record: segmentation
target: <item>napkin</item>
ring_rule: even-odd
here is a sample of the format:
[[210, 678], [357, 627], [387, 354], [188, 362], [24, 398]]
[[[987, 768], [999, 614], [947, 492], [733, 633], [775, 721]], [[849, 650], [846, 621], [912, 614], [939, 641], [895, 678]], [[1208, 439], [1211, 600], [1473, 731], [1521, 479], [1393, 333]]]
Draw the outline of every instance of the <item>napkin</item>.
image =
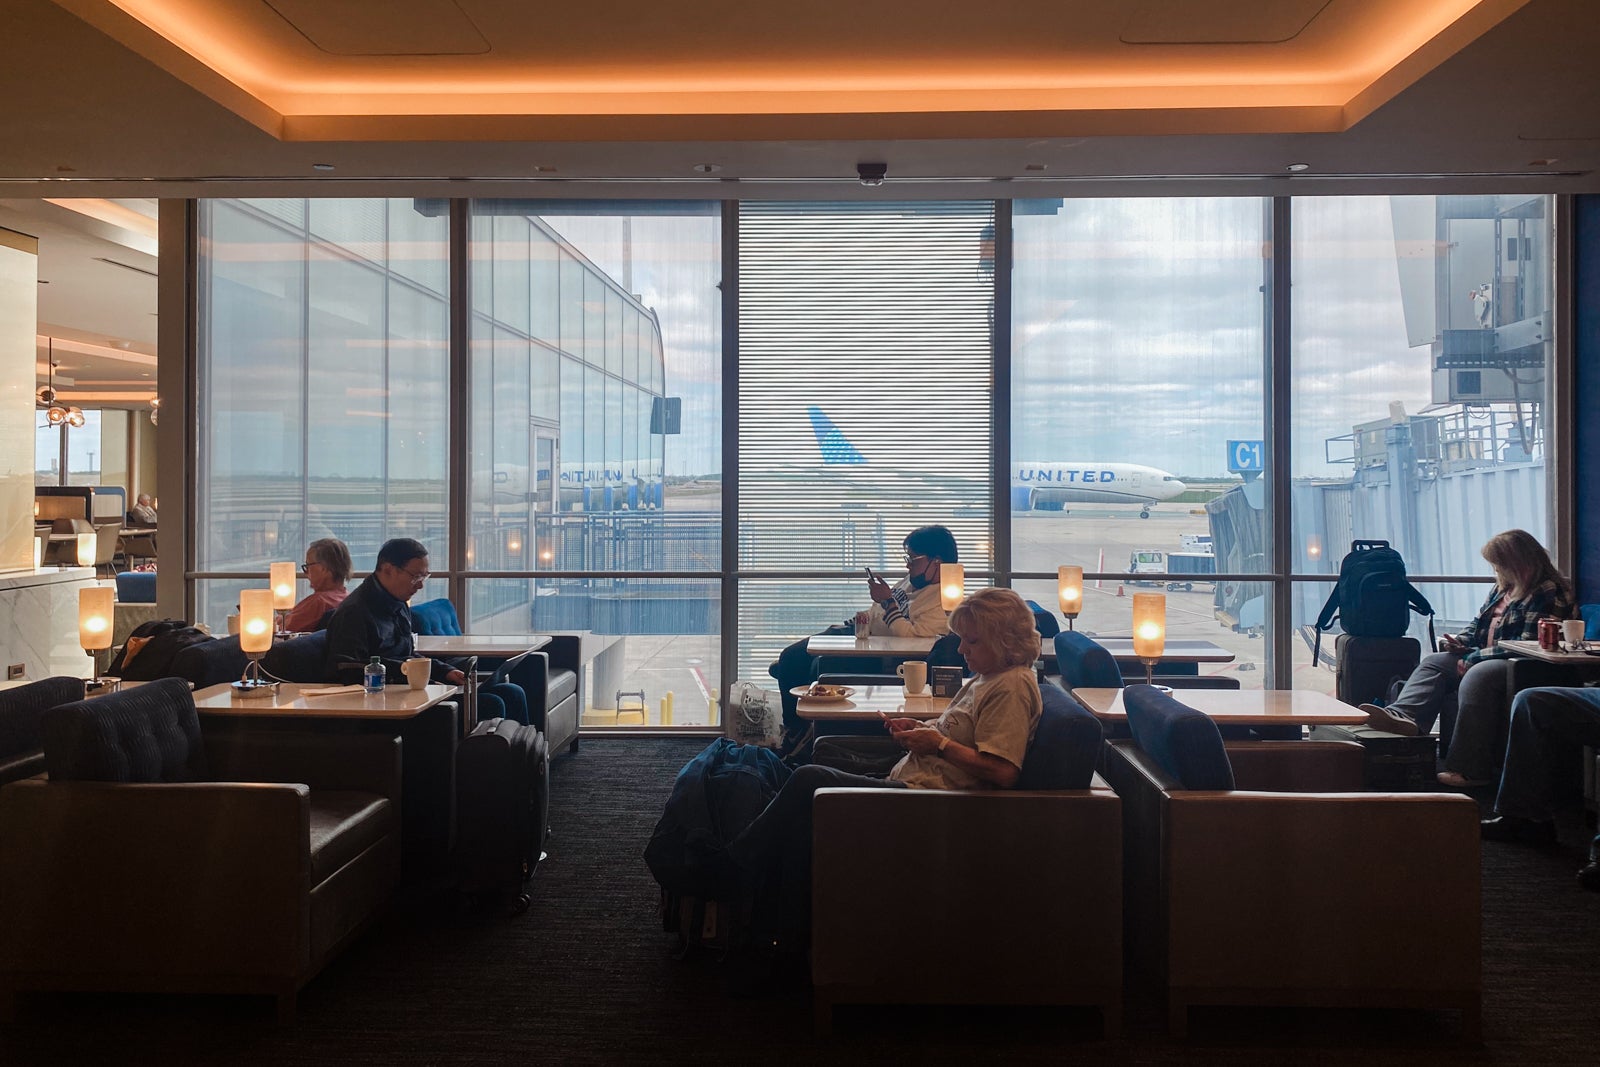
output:
[[361, 693], [365, 692], [364, 686], [357, 684], [318, 688], [302, 688], [299, 692], [300, 696], [309, 698]]

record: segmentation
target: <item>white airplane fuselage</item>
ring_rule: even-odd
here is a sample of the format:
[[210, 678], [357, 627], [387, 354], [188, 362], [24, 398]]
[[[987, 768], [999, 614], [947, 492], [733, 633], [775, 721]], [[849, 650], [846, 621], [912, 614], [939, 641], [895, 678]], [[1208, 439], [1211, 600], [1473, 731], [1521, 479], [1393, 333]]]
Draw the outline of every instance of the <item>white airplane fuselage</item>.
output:
[[1013, 465], [1011, 483], [1012, 510], [1058, 510], [1068, 503], [1136, 503], [1146, 506], [1176, 497], [1187, 489], [1183, 482], [1164, 470], [1143, 465], [1114, 462], [1023, 462]]

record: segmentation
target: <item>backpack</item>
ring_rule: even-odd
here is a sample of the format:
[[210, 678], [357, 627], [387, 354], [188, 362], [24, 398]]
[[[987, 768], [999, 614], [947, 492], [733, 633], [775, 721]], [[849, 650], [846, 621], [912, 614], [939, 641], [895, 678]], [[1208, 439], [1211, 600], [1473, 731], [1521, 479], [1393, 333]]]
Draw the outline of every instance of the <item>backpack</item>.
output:
[[760, 814], [791, 773], [772, 750], [719, 738], [680, 770], [665, 808], [645, 849], [644, 858], [655, 879], [669, 893], [708, 899], [727, 899], [734, 894], [724, 859], [725, 848]]
[[185, 647], [214, 639], [209, 634], [181, 619], [148, 620], [134, 629], [108, 668], [107, 674], [127, 680], [147, 681], [170, 676], [173, 659]]
[[1320, 661], [1320, 637], [1337, 619], [1344, 633], [1359, 637], [1397, 638], [1404, 636], [1409, 628], [1411, 610], [1428, 617], [1430, 648], [1433, 644], [1433, 609], [1427, 600], [1407, 579], [1403, 558], [1384, 540], [1355, 540], [1341, 563], [1339, 579], [1316, 620], [1316, 637], [1313, 650], [1313, 666]]

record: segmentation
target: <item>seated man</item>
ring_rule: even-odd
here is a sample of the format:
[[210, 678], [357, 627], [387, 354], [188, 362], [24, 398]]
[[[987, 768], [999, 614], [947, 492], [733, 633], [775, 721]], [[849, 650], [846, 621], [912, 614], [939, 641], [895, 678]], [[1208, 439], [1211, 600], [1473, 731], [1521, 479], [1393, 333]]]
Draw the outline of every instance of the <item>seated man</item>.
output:
[[[379, 550], [375, 569], [336, 609], [327, 624], [327, 676], [358, 683], [366, 665], [373, 656], [382, 658], [390, 683], [406, 684], [401, 664], [414, 656], [414, 626], [408, 602], [429, 578], [427, 548], [412, 538], [398, 538], [387, 541]], [[463, 671], [436, 660], [429, 675], [434, 681], [460, 685], [466, 681]]]
[[126, 517], [129, 525], [136, 528], [143, 527], [149, 527], [153, 528], [157, 526], [157, 514], [151, 494], [142, 493], [137, 496], [135, 506], [129, 510]]
[[[941, 603], [939, 580], [941, 563], [959, 563], [959, 553], [952, 532], [942, 525], [920, 527], [906, 536], [903, 543], [908, 576], [892, 587], [873, 573], [866, 584], [873, 607], [856, 613], [851, 620], [825, 631], [831, 634], [854, 634], [857, 621], [864, 623], [870, 636], [890, 636], [936, 638], [947, 633], [946, 616]], [[807, 652], [805, 639], [786, 646], [771, 670], [781, 689], [785, 739], [779, 750], [786, 755], [801, 745], [808, 725], [797, 716], [797, 700], [789, 690], [810, 684], [819, 672], [819, 661]], [[854, 658], [839, 668], [854, 672], [873, 673], [887, 668], [878, 660]]]
[[1010, 589], [986, 588], [967, 598], [951, 615], [948, 628], [960, 637], [960, 651], [973, 675], [937, 719], [885, 718], [885, 725], [899, 754], [885, 779], [815, 764], [799, 767], [762, 812], [729, 847], [728, 854], [746, 891], [757, 904], [757, 928], [799, 951], [809, 930], [812, 798], [819, 788], [838, 787], [961, 790], [1008, 789], [1014, 787], [1042, 715], [1042, 700], [1032, 665], [1037, 655], [1038, 637], [1032, 612], [1020, 596]]
[[[1496, 816], [1482, 821], [1481, 830], [1484, 839], [1549, 845], [1558, 839], [1553, 815], [1557, 804], [1552, 781], [1557, 755], [1566, 746], [1581, 745], [1600, 746], [1600, 688], [1543, 687], [1524, 690], [1516, 696], [1512, 707], [1509, 737], [1495, 806]], [[1600, 890], [1600, 837], [1590, 847], [1589, 862], [1579, 873], [1579, 881], [1586, 888]]]

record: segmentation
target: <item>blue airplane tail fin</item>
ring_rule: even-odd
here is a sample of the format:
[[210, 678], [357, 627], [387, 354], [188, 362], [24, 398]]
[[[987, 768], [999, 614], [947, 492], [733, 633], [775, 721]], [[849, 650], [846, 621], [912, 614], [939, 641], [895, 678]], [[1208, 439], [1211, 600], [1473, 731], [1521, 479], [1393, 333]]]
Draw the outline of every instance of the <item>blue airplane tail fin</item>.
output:
[[807, 409], [813, 427], [813, 431], [825, 465], [854, 465], [865, 464], [868, 460], [846, 438], [843, 433], [818, 406], [812, 405]]

